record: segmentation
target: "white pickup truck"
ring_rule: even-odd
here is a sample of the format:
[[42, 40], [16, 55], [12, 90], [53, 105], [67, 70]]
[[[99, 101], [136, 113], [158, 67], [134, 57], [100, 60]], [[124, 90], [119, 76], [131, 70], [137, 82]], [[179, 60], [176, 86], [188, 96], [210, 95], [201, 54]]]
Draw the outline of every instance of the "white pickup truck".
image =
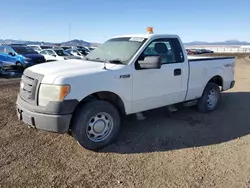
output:
[[30, 126], [38, 129], [60, 133], [67, 133], [71, 132], [77, 141], [85, 148], [92, 150], [100, 149], [113, 142], [117, 135], [120, 128], [122, 116], [141, 112], [165, 106], [192, 101], [197, 101], [197, 107], [202, 112], [210, 112], [216, 109], [220, 100], [220, 92], [235, 87], [234, 75], [235, 57], [187, 57], [186, 51], [180, 39], [177, 35], [158, 34], [145, 34], [143, 35], [129, 35], [114, 37], [110, 39], [86, 56], [86, 60], [69, 60], [72, 62], [60, 61], [36, 65], [26, 69], [23, 74], [20, 85], [20, 92], [17, 98], [17, 112], [19, 119]]

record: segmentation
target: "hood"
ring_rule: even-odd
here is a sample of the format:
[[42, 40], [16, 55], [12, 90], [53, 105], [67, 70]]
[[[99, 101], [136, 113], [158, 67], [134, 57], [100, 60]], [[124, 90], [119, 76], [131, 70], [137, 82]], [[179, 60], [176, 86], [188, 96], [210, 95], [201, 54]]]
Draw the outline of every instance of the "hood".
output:
[[[67, 77], [83, 75], [92, 74], [109, 70], [117, 66], [116, 64], [111, 64], [107, 63], [106, 65], [106, 69], [103, 69], [104, 65], [104, 63], [100, 62], [87, 61], [83, 60], [69, 60], [67, 61], [63, 60], [59, 60], [61, 61], [57, 61], [41, 64], [35, 65], [28, 68], [31, 71], [35, 73], [43, 74], [45, 76], [43, 80], [43, 83], [50, 83], [56, 78], [60, 76]], [[123, 65], [118, 65], [121, 66], [125, 66]]]
[[40, 54], [22, 54], [22, 56], [33, 59], [34, 58], [40, 58], [45, 57]]
[[83, 59], [77, 56], [63, 56], [66, 57], [68, 59]]

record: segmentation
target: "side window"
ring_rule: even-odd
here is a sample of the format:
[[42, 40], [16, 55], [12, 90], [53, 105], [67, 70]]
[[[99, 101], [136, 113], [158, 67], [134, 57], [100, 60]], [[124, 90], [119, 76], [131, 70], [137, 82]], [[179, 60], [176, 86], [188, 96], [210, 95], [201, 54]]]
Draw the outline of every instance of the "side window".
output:
[[148, 56], [161, 56], [162, 64], [180, 63], [185, 61], [184, 60], [183, 53], [179, 42], [177, 38], [165, 38], [161, 39], [157, 39], [151, 42], [140, 56], [140, 60], [141, 60]]
[[13, 49], [10, 47], [5, 47], [5, 53], [8, 54], [11, 52], [12, 53], [14, 53]]
[[53, 51], [49, 50], [47, 51], [48, 55], [55, 55], [55, 53]]
[[47, 55], [47, 52], [45, 51], [41, 51], [40, 54], [45, 55]]

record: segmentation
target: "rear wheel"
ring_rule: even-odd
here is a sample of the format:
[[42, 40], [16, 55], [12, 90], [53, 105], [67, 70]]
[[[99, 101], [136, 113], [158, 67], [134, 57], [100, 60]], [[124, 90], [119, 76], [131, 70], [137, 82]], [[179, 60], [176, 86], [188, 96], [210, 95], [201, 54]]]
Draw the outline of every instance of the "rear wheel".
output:
[[93, 101], [79, 107], [74, 114], [72, 121], [72, 134], [81, 146], [87, 149], [91, 150], [95, 150], [100, 149], [108, 145], [113, 142], [115, 138], [116, 138], [120, 128], [120, 116], [117, 109], [111, 104], [105, 101]]
[[214, 83], [208, 83], [203, 93], [201, 98], [198, 101], [198, 107], [199, 111], [207, 113], [216, 110], [219, 104], [220, 100], [220, 89], [218, 85]]

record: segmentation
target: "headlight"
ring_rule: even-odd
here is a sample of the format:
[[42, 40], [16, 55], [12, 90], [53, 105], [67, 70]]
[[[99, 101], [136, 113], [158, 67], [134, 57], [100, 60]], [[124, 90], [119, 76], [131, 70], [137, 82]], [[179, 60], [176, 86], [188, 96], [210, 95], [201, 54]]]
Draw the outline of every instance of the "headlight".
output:
[[68, 85], [57, 85], [41, 84], [40, 87], [39, 92], [38, 105], [41, 106], [45, 106], [51, 101], [63, 101], [66, 96], [67, 96], [70, 91], [70, 86]]

